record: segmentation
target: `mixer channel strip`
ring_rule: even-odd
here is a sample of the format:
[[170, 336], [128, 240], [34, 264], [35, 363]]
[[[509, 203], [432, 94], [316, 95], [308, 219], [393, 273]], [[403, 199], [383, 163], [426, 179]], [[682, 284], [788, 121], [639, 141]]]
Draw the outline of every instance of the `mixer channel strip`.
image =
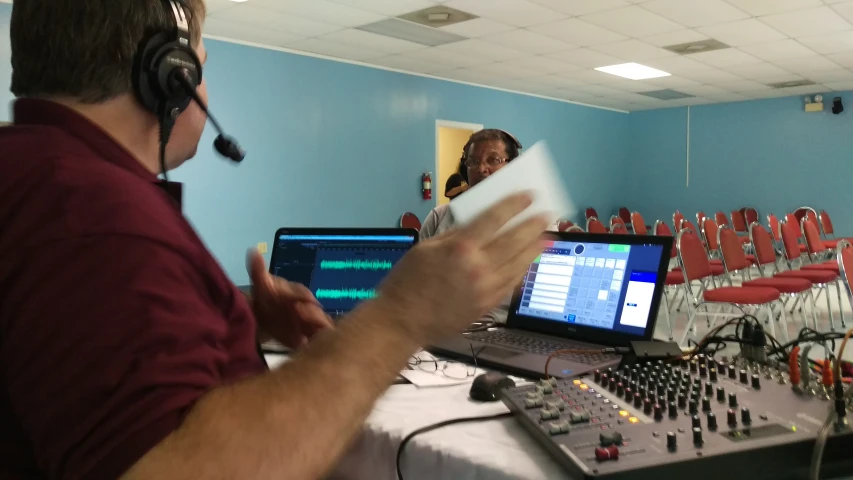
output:
[[[821, 392], [807, 393], [790, 386], [784, 373], [753, 365], [724, 363], [700, 355], [692, 360], [672, 363], [658, 362], [599, 372], [585, 379], [549, 379], [505, 390], [501, 398], [521, 422], [556, 459], [573, 473], [584, 478], [633, 479], [662, 479], [682, 475], [692, 479], [719, 479], [728, 468], [733, 479], [742, 477], [771, 479], [802, 478], [808, 467], [816, 434], [832, 402]], [[825, 455], [824, 471], [853, 471], [853, 434], [848, 427], [831, 435]]]

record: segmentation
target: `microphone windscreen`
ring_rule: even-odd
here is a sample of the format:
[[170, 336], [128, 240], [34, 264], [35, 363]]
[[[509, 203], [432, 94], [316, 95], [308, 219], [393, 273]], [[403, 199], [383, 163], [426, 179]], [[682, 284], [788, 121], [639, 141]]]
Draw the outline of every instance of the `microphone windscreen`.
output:
[[236, 163], [241, 163], [244, 159], [246, 154], [238, 144], [232, 139], [226, 136], [219, 134], [214, 141], [214, 147], [218, 153]]

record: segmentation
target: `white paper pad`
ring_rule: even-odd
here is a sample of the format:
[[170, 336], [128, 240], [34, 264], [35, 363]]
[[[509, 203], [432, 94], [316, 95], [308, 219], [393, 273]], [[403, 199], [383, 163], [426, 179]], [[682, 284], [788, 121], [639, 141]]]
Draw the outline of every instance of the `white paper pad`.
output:
[[507, 223], [503, 229], [507, 229], [535, 215], [544, 214], [548, 216], [549, 222], [553, 222], [560, 218], [574, 217], [577, 212], [563, 183], [550, 151], [545, 142], [538, 142], [521, 155], [450, 203], [450, 208], [456, 222], [461, 225], [467, 224], [496, 203], [515, 193], [530, 192], [534, 199], [532, 205]]

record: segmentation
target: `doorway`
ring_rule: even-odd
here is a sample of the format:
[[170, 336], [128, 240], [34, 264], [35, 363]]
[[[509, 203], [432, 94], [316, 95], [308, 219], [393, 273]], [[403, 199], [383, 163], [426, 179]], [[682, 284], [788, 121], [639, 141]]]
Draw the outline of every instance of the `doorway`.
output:
[[437, 206], [448, 203], [450, 199], [445, 196], [445, 187], [448, 180], [457, 171], [464, 146], [472, 134], [483, 129], [483, 125], [440, 120], [436, 121], [436, 175], [433, 182]]

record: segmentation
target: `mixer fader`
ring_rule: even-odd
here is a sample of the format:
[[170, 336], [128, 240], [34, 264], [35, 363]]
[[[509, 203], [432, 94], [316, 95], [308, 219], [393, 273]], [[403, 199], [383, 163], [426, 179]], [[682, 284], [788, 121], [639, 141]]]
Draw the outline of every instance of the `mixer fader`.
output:
[[[789, 376], [780, 370], [745, 363], [729, 364], [700, 355], [690, 361], [660, 362], [597, 372], [588, 378], [569, 380], [541, 380], [535, 384], [509, 389], [504, 392], [503, 400], [523, 423], [563, 465], [586, 478], [670, 478], [675, 475], [684, 475], [688, 478], [804, 478], [809, 465], [816, 435], [832, 404], [822, 387], [804, 389], [791, 385]], [[853, 472], [853, 433], [845, 428], [831, 435], [824, 457], [823, 473]]]

